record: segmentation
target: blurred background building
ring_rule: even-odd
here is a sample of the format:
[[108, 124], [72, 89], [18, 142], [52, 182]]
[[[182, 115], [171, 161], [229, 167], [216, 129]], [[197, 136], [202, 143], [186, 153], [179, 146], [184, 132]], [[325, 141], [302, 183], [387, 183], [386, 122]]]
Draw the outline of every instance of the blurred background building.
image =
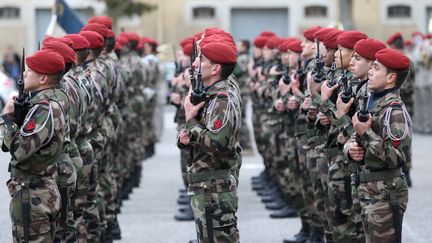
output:
[[[273, 0], [269, 1], [255, 0], [138, 0], [156, 6], [155, 10], [142, 16], [126, 17], [119, 18], [116, 26], [118, 31], [123, 29], [136, 31], [140, 34], [156, 38], [160, 43], [176, 43], [183, 38], [207, 27], [218, 27], [231, 32], [237, 38], [244, 38], [251, 39], [264, 29], [272, 31], [281, 36], [297, 36], [306, 28], [313, 25], [331, 25], [342, 24], [344, 29], [358, 29], [373, 37], [384, 40], [394, 32], [399, 31], [406, 36], [417, 30], [425, 33], [432, 32], [432, 1], [428, 0]], [[3, 36], [0, 40], [0, 51], [4, 50], [10, 45], [17, 47], [25, 46], [31, 50], [37, 49], [37, 41], [43, 39], [50, 17], [54, 0], [0, 0], [0, 32]], [[103, 14], [105, 10], [105, 0], [65, 0], [71, 7], [76, 10], [83, 21], [95, 14]]]

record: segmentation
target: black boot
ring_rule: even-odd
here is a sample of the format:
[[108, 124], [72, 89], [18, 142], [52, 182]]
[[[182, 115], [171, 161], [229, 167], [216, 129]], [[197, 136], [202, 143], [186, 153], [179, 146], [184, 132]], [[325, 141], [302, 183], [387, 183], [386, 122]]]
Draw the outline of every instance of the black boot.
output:
[[180, 211], [176, 214], [174, 218], [178, 221], [190, 221], [194, 220], [193, 212], [191, 207], [189, 205], [188, 209], [183, 210], [185, 211]]
[[293, 237], [286, 239], [283, 240], [283, 243], [303, 243], [307, 241], [311, 233], [311, 231], [310, 226], [302, 221], [302, 227], [299, 232]]
[[121, 230], [116, 216], [115, 218], [111, 225], [111, 231], [112, 239], [115, 240], [120, 240], [121, 238]]
[[180, 205], [185, 205], [190, 204], [190, 197], [186, 195], [180, 195], [178, 198], [177, 203]]
[[296, 209], [289, 207], [291, 206], [287, 206], [271, 214], [270, 215], [271, 218], [289, 218], [298, 217], [298, 214]]
[[273, 201], [275, 202], [266, 203], [266, 209], [273, 210], [279, 210], [286, 206], [287, 206], [287, 205], [286, 201], [281, 199], [282, 200]]

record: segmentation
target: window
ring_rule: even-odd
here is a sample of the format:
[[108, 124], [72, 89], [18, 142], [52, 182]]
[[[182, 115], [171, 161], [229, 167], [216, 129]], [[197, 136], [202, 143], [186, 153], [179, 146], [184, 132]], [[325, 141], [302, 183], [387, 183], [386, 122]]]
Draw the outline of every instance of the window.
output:
[[213, 19], [215, 16], [215, 8], [211, 7], [195, 7], [197, 8], [193, 8], [192, 14], [193, 12], [193, 18], [196, 19]]
[[20, 17], [20, 9], [15, 7], [2, 7], [4, 8], [0, 8], [0, 19], [16, 19]]
[[402, 5], [394, 5], [387, 8], [387, 14], [388, 18], [411, 18], [411, 8], [410, 6]]
[[309, 6], [304, 9], [304, 13], [305, 17], [318, 18], [326, 18], [327, 16], [327, 7], [323, 6]]

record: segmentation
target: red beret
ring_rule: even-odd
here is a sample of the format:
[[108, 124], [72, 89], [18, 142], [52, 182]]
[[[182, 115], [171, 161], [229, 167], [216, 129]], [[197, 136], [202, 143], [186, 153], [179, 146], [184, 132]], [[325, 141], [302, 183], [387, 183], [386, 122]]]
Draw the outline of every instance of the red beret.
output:
[[402, 38], [402, 36], [400, 32], [397, 32], [395, 33], [388, 38], [386, 42], [387, 42], [388, 45], [391, 45], [396, 39], [401, 38]]
[[384, 48], [376, 53], [375, 56], [376, 60], [388, 68], [396, 70], [404, 70], [409, 68], [410, 66], [410, 60], [406, 56], [402, 54], [402, 52], [395, 50], [391, 48]]
[[184, 55], [189, 56], [192, 54], [193, 48], [193, 47], [192, 43], [188, 43], [190, 44], [187, 44], [182, 48]]
[[204, 37], [200, 43], [200, 47], [201, 47], [208, 43], [214, 42], [218, 42], [226, 44], [230, 46], [235, 49], [237, 48], [235, 43], [234, 42], [231, 37], [224, 35], [213, 35], [210, 37]]
[[412, 33], [412, 37], [414, 38], [415, 36], [419, 36], [423, 39], [426, 37], [423, 35], [424, 34], [419, 31], [416, 31]]
[[281, 39], [281, 43], [279, 44], [279, 48], [280, 52], [287, 52], [288, 49], [287, 46], [290, 41], [293, 41], [289, 39]]
[[134, 32], [124, 32], [122, 33], [128, 40], [129, 41], [134, 41], [139, 42], [139, 38], [140, 39], [138, 35], [139, 34], [137, 34]]
[[71, 39], [73, 43], [72, 46], [73, 49], [76, 50], [86, 49], [89, 48], [90, 44], [88, 40], [84, 37], [82, 35], [76, 34], [68, 34], [63, 37], [70, 39]]
[[201, 47], [201, 51], [202, 55], [203, 55], [213, 62], [221, 64], [231, 64], [236, 62], [237, 56], [236, 50], [229, 45], [225, 43], [217, 42], [210, 42]]
[[92, 16], [88, 21], [89, 24], [93, 23], [102, 24], [106, 26], [107, 28], [112, 29], [112, 24], [113, 22], [111, 18], [107, 16]]
[[71, 39], [63, 37], [59, 37], [45, 36], [44, 41], [43, 39], [42, 45], [46, 45], [44, 44], [51, 41], [56, 41], [61, 42], [69, 46], [72, 46], [73, 45], [73, 41]]
[[136, 48], [138, 50], [140, 50], [144, 48], [145, 41], [142, 39], [140, 39]]
[[83, 36], [88, 40], [90, 44], [89, 48], [91, 49], [95, 49], [102, 48], [104, 45], [104, 39], [102, 35], [96, 32], [92, 31], [81, 31], [79, 34]]
[[201, 31], [201, 32], [196, 33], [194, 36], [195, 41], [198, 41], [202, 39], [204, 37], [202, 35], [205, 33]]
[[184, 39], [180, 42], [180, 46], [183, 47], [186, 45], [191, 44], [192, 44], [193, 41], [193, 37], [188, 37]]
[[354, 51], [361, 56], [368, 59], [373, 60], [375, 59], [375, 55], [378, 51], [383, 49], [387, 47], [386, 46], [384, 42], [375, 39], [369, 38], [371, 39], [363, 39], [358, 41], [354, 47]]
[[268, 38], [266, 43], [265, 46], [271, 49], [276, 48], [278, 48], [279, 40], [280, 39], [276, 36], [272, 36], [274, 37], [270, 37], [269, 40]]
[[322, 40], [324, 44], [327, 48], [336, 49], [338, 48], [337, 38], [338, 38], [340, 34], [344, 32], [344, 31], [336, 29], [334, 29], [330, 31], [325, 35], [323, 40]]
[[413, 44], [412, 40], [405, 40], [404, 43], [405, 46], [412, 46]]
[[268, 38], [263, 36], [259, 36], [257, 37], [256, 37], [253, 43], [254, 45], [255, 46], [259, 48], [263, 48], [264, 47], [266, 43]]
[[338, 45], [339, 45], [346, 48], [353, 49], [357, 41], [368, 38], [368, 37], [365, 33], [357, 31], [345, 31], [339, 35], [337, 39], [337, 41]]
[[121, 43], [122, 46], [128, 43], [128, 39], [124, 36], [123, 35], [119, 36], [116, 40], [116, 44], [117, 42]]
[[94, 31], [100, 34], [104, 37], [107, 38], [108, 36], [108, 28], [105, 26], [101, 24], [93, 23], [94, 24], [89, 24], [82, 27], [81, 30], [82, 31]]
[[64, 71], [65, 67], [65, 64], [64, 59], [61, 55], [54, 51], [48, 49], [46, 50], [40, 50], [28, 57], [26, 59], [27, 66], [32, 70], [38, 73], [43, 74], [56, 74]]
[[303, 36], [308, 40], [311, 41], [315, 41], [315, 33], [320, 29], [322, 28], [319, 26], [313, 26], [315, 27], [311, 27], [307, 29], [303, 32]]
[[298, 39], [296, 39], [288, 43], [287, 48], [287, 49], [293, 51], [291, 52], [301, 53], [302, 51], [301, 41]]
[[114, 49], [118, 51], [120, 51], [123, 47], [125, 45], [120, 42], [116, 41]]
[[316, 39], [317, 39], [322, 42], [324, 41], [325, 37], [330, 31], [334, 30], [334, 28], [321, 28], [315, 32], [314, 37]]
[[431, 39], [432, 38], [432, 34], [430, 33], [425, 35], [422, 37], [425, 39]]
[[264, 31], [262, 32], [261, 32], [260, 36], [267, 37], [272, 37], [277, 35], [273, 32], [269, 31]]
[[142, 40], [144, 41], [142, 42], [150, 44], [156, 44], [154, 45], [159, 46], [159, 43], [155, 40], [151, 38], [147, 37], [142, 38]]
[[70, 47], [63, 43], [55, 41], [51, 41], [42, 46], [42, 50], [44, 50], [48, 49], [54, 51], [58, 53], [63, 57], [66, 64], [71, 63], [75, 63], [76, 57], [75, 51]]

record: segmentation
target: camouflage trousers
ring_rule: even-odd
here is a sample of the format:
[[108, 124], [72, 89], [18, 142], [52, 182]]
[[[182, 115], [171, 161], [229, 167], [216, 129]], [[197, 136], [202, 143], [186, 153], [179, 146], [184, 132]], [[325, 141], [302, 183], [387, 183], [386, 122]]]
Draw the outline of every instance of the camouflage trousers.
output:
[[265, 169], [269, 174], [271, 176], [276, 176], [277, 172], [275, 161], [275, 155], [278, 154], [278, 149], [281, 148], [276, 145], [276, 143], [277, 135], [280, 135], [276, 133], [276, 128], [274, 124], [270, 124], [270, 122], [267, 117], [263, 116], [262, 125], [261, 137], [261, 141], [266, 141], [259, 145], [263, 148], [261, 148], [262, 152], [261, 154], [263, 158], [264, 162]]
[[334, 239], [341, 242], [363, 242], [364, 238], [363, 229], [362, 231], [360, 212], [358, 203], [353, 205], [353, 199], [350, 174], [351, 175], [350, 169], [348, 163], [338, 149], [334, 149], [339, 151], [337, 156], [332, 155], [331, 150], [326, 150], [330, 155], [329, 178], [329, 186], [328, 190], [330, 202], [335, 207], [330, 210], [333, 214], [332, 219], [332, 225], [334, 233]]
[[367, 243], [379, 242], [381, 243], [400, 242], [400, 237], [398, 240], [398, 235], [401, 236], [400, 230], [402, 229], [403, 216], [408, 204], [408, 190], [404, 176], [394, 178], [383, 181], [377, 181], [360, 183], [358, 190], [362, 212], [362, 220]]
[[[28, 221], [29, 223], [29, 242], [34, 242], [49, 243], [54, 242], [54, 238], [56, 229], [56, 219], [57, 219], [60, 207], [60, 194], [56, 183], [52, 177], [43, 177], [41, 178], [33, 179], [13, 178], [9, 179], [7, 183], [10, 196], [12, 197], [9, 210], [12, 222], [12, 226], [13, 242], [21, 243], [24, 242], [24, 219], [25, 215], [23, 212], [23, 199], [27, 199], [29, 203]], [[24, 183], [26, 186], [22, 187]]]
[[88, 136], [81, 136], [76, 139], [81, 158], [83, 162], [83, 166], [81, 170], [78, 170], [77, 191], [77, 196], [75, 202], [74, 216], [77, 224], [77, 234], [78, 242], [96, 242], [97, 234], [95, 237], [95, 231], [97, 232], [99, 225], [99, 214], [96, 202], [96, 193], [97, 171], [97, 167], [94, 150], [87, 137]]
[[186, 189], [188, 185], [187, 178], [187, 169], [190, 159], [190, 154], [189, 149], [180, 149], [180, 160], [181, 174], [183, 182], [185, 186]]
[[259, 153], [262, 154], [264, 150], [264, 142], [261, 138], [262, 134], [262, 125], [261, 116], [262, 110], [258, 109], [255, 105], [255, 108], [253, 105], [253, 116], [252, 114], [253, 128], [254, 136], [256, 145]]
[[189, 185], [189, 193], [192, 194], [191, 199], [191, 204], [196, 225], [197, 238], [200, 243], [219, 242], [235, 243], [239, 242], [239, 232], [237, 228], [237, 220], [236, 213], [238, 208], [237, 183], [234, 177], [232, 175], [229, 180], [217, 179], [216, 180], [192, 184]]
[[58, 186], [59, 191], [61, 196], [61, 201], [60, 214], [57, 220], [57, 229], [55, 238], [55, 242], [76, 242], [76, 227], [73, 213], [74, 205], [74, 201], [76, 192], [77, 174], [77, 167], [72, 160], [68, 154], [61, 154], [57, 163], [57, 173], [54, 174], [54, 178]]
[[300, 206], [299, 213], [302, 223], [306, 221], [306, 225], [311, 225], [311, 218], [314, 212], [306, 205], [313, 203], [313, 190], [312, 185], [307, 167], [306, 151], [303, 146], [307, 142], [305, 134], [296, 134], [296, 143], [298, 162], [298, 166], [300, 175], [301, 187], [301, 192], [303, 203], [299, 203], [298, 206]]

